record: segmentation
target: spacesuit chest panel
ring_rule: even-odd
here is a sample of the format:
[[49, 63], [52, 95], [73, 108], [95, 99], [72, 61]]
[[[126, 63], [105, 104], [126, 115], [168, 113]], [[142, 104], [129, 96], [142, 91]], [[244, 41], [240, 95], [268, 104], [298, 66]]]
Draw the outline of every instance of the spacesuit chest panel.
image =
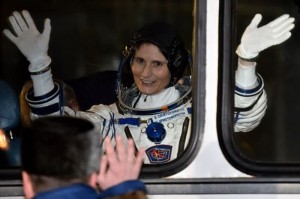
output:
[[159, 164], [168, 162], [178, 157], [184, 150], [189, 140], [191, 128], [191, 76], [182, 78], [182, 82], [166, 89], [156, 95], [146, 96], [139, 91], [135, 84], [131, 88], [127, 89], [120, 87], [118, 97], [119, 101], [117, 105], [119, 112], [115, 117], [118, 128], [118, 133], [122, 133], [123, 139], [133, 138], [137, 149], [143, 148], [147, 152], [143, 163], [150, 164]]
[[184, 121], [188, 118], [191, 122], [191, 103], [189, 102], [174, 109], [153, 115], [131, 115], [127, 117], [139, 118], [141, 122], [140, 125], [133, 125], [127, 124], [123, 125], [119, 125], [123, 130], [125, 139], [132, 138], [134, 141], [137, 148], [144, 148], [146, 152], [146, 156], [144, 160], [145, 163], [156, 164], [164, 163], [174, 159], [178, 156], [179, 151], [180, 139], [182, 141], [183, 129], [187, 129], [188, 132], [184, 133], [185, 138], [183, 141], [183, 146], [186, 146], [189, 138], [190, 130], [190, 123], [188, 123], [188, 128], [184, 128]]

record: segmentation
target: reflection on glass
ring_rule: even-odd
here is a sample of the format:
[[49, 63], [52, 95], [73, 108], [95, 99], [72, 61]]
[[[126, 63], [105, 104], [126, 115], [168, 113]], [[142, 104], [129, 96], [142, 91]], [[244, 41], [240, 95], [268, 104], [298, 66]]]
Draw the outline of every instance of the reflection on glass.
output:
[[20, 111], [19, 108], [19, 103], [18, 96], [8, 83], [0, 79], [0, 102], [1, 106], [0, 113], [0, 165], [3, 167], [15, 166], [19, 166], [20, 162], [19, 139], [19, 130], [18, 128]]
[[9, 141], [4, 131], [5, 130], [0, 129], [0, 150], [7, 151], [9, 148]]

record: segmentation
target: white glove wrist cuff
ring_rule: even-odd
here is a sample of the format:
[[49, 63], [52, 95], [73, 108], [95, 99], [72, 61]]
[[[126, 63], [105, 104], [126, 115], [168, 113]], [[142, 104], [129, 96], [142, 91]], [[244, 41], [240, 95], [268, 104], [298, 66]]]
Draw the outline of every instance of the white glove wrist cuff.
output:
[[246, 66], [242, 64], [240, 60], [238, 62], [238, 67], [236, 71], [235, 77], [236, 85], [241, 88], [248, 89], [249, 89], [253, 88], [257, 86], [256, 66], [256, 64], [254, 62], [252, 66]]
[[246, 52], [246, 51], [243, 45], [241, 43], [236, 50], [236, 53], [240, 58], [245, 60], [246, 61], [256, 61], [254, 60], [257, 56], [258, 58], [259, 53], [250, 53]]
[[51, 91], [54, 87], [54, 82], [53, 82], [51, 70], [49, 70], [44, 73], [39, 75], [31, 75], [31, 79], [33, 80], [34, 96], [39, 96], [44, 95]]
[[46, 57], [43, 57], [31, 62], [28, 69], [30, 73], [36, 73], [43, 70], [49, 66], [51, 62], [51, 58], [48, 56], [44, 56]]

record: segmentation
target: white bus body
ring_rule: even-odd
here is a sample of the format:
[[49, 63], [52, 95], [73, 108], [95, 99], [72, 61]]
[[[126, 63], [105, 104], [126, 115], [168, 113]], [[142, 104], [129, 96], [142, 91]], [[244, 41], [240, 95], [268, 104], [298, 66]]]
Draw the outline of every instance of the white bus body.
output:
[[[195, 198], [207, 199], [292, 199], [300, 198], [300, 178], [296, 177], [288, 176], [275, 175], [271, 177], [265, 176], [253, 176], [238, 169], [230, 163], [222, 151], [219, 140], [217, 124], [218, 98], [219, 64], [220, 54], [219, 56], [220, 10], [220, 0], [196, 0], [194, 13], [196, 16], [194, 39], [194, 51], [199, 53], [194, 60], [195, 64], [198, 68], [194, 70], [198, 75], [199, 80], [194, 80], [197, 84], [203, 84], [203, 89], [201, 85], [195, 90], [200, 92], [197, 97], [193, 96], [196, 99], [192, 102], [197, 104], [197, 109], [193, 112], [200, 112], [197, 120], [193, 118], [194, 131], [197, 131], [199, 141], [197, 150], [194, 158], [189, 165], [177, 173], [161, 178], [147, 178], [143, 179], [147, 186], [150, 199], [177, 199], [181, 198], [190, 199], [197, 199]], [[22, 185], [21, 180], [0, 179], [0, 199], [16, 199], [23, 198], [22, 193]], [[200, 102], [199, 97], [204, 97], [204, 101]], [[201, 72], [205, 72], [205, 75], [201, 75]], [[204, 52], [201, 48], [205, 48]]]

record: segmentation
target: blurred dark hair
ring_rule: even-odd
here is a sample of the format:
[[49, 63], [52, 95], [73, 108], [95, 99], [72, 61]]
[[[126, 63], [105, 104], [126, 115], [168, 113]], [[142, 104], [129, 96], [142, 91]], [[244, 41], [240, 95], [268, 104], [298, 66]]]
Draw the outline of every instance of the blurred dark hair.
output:
[[71, 181], [74, 179], [87, 179], [91, 174], [99, 169], [99, 161], [101, 150], [101, 138], [99, 132], [96, 132], [94, 125], [90, 122], [84, 119], [69, 117], [53, 117], [45, 117], [34, 120], [30, 126], [24, 128], [21, 137], [21, 158], [23, 170], [30, 174], [37, 176], [44, 176], [64, 181]]

